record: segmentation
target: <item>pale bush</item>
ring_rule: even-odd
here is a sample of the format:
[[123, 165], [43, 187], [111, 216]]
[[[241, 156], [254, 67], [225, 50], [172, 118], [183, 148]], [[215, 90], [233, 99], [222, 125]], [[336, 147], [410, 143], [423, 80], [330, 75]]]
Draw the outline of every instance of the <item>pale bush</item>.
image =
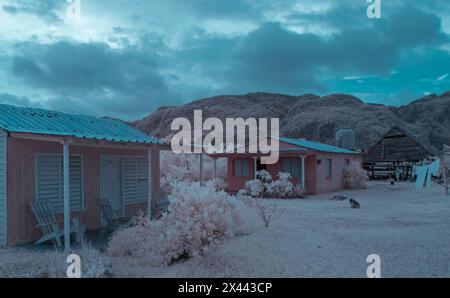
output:
[[213, 184], [215, 189], [219, 191], [225, 191], [227, 189], [228, 185], [225, 181], [224, 179], [220, 178], [216, 178], [211, 180]]
[[[252, 180], [246, 182], [244, 189], [240, 190], [239, 193], [240, 196], [250, 196], [255, 198], [266, 197], [283, 198], [296, 197], [297, 193], [296, 189], [293, 184], [291, 175], [288, 173], [279, 172], [277, 180], [273, 180], [270, 174], [267, 171], [263, 170], [257, 172], [256, 179]], [[304, 191], [301, 196], [304, 197]]]
[[116, 232], [111, 238], [108, 244], [107, 253], [114, 257], [128, 257], [134, 259], [141, 265], [159, 266], [167, 264], [171, 261], [171, 257], [167, 248], [164, 244], [165, 236], [165, 229], [162, 225], [160, 220], [144, 226], [138, 225]]
[[[165, 165], [161, 169], [161, 185], [164, 190], [169, 193], [172, 191], [171, 186], [174, 181], [199, 182], [200, 180], [200, 154], [184, 154], [186, 153], [176, 154], [169, 151], [161, 152], [161, 164]], [[214, 177], [214, 164], [213, 159], [206, 155], [204, 155], [203, 177], [205, 181], [217, 180], [217, 185], [218, 189], [225, 189], [226, 185], [224, 181], [226, 177], [227, 161], [225, 158], [217, 159], [216, 163], [217, 177]]]
[[265, 227], [269, 227], [270, 223], [277, 219], [281, 216], [284, 211], [284, 209], [279, 208], [277, 200], [272, 200], [259, 197], [253, 197], [244, 195], [241, 191], [238, 194], [238, 199], [242, 201], [245, 205], [245, 206], [254, 210], [259, 218], [263, 221]]
[[233, 237], [237, 228], [240, 224], [241, 220], [235, 206], [235, 198], [222, 191], [217, 191], [214, 186], [214, 182], [209, 182], [203, 187], [198, 183], [177, 183], [174, 187], [172, 194], [169, 197], [170, 202], [169, 211], [165, 219], [170, 227], [169, 231], [171, 236], [169, 240], [172, 241], [171, 248], [175, 251], [175, 255], [180, 255], [180, 253], [187, 253], [190, 255], [195, 255], [202, 254], [211, 246], [222, 243], [225, 239]]
[[346, 188], [353, 189], [357, 189], [366, 187], [366, 184], [368, 179], [368, 175], [366, 171], [357, 163], [352, 161], [345, 167], [344, 172], [344, 183], [346, 187]]
[[222, 191], [217, 191], [212, 180], [203, 186], [196, 182], [189, 183], [178, 181], [172, 185], [172, 192], [169, 196], [170, 203], [168, 212], [158, 221], [132, 227], [126, 230], [116, 233], [109, 242], [108, 252], [114, 257], [130, 257], [142, 263], [152, 265], [166, 265], [183, 258], [199, 255], [203, 256], [208, 249], [221, 244], [227, 239], [233, 237], [242, 222], [236, 207], [236, 198]]
[[264, 183], [270, 183], [272, 181], [272, 177], [269, 172], [268, 172], [265, 170], [261, 170], [256, 172], [257, 178], [259, 180]]
[[270, 187], [270, 194], [274, 197], [279, 198], [283, 198], [292, 197], [294, 193], [294, 187], [292, 181], [291, 183], [292, 176], [288, 173], [284, 173], [280, 172], [278, 175], [278, 179], [274, 181], [271, 182], [268, 188], [269, 189]]
[[253, 197], [261, 197], [263, 196], [265, 192], [265, 188], [263, 184], [259, 179], [254, 179], [256, 180], [251, 180], [246, 182], [245, 188], [244, 191], [249, 195]]

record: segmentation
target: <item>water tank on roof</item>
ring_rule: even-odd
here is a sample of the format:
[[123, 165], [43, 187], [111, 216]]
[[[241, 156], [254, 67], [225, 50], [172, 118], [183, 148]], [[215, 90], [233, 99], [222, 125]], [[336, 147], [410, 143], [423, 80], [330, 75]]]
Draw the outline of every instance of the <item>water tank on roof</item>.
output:
[[355, 130], [347, 128], [342, 128], [337, 131], [335, 136], [336, 138], [336, 146], [343, 148], [356, 150], [356, 144], [357, 146], [356, 138], [356, 134]]

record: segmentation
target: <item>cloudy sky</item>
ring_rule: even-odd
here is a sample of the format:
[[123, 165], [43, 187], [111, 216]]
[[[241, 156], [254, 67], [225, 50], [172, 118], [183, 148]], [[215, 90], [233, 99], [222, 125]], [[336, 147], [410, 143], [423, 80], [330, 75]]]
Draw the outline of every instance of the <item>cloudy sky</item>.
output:
[[0, 0], [0, 103], [48, 108], [57, 110], [118, 117], [129, 120], [140, 118], [162, 105], [178, 105], [195, 99], [224, 94], [240, 94], [259, 91], [292, 94], [315, 93], [321, 95], [333, 93], [352, 93], [367, 102], [401, 105], [429, 93], [441, 93], [450, 89], [450, 0], [382, 0], [382, 19], [369, 19], [366, 14], [367, 0], [107, 0], [81, 0], [80, 19], [67, 14], [67, 0]]

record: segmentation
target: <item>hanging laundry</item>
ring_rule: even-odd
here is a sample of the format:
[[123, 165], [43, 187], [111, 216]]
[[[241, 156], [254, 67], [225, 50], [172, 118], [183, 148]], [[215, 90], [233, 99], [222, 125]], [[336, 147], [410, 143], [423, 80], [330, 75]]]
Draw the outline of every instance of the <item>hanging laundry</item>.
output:
[[428, 166], [428, 170], [426, 182], [426, 188], [429, 190], [431, 187], [431, 179], [433, 175], [436, 176], [439, 174], [440, 168], [440, 159], [438, 159]]
[[431, 172], [430, 165], [427, 166], [428, 169], [426, 179], [426, 185], [425, 185], [427, 190], [430, 190], [431, 188], [431, 179], [432, 177]]
[[411, 174], [413, 178], [417, 175], [417, 165], [413, 165], [412, 170], [412, 174]]
[[437, 160], [433, 162], [433, 163], [429, 165], [430, 173], [431, 174], [436, 176], [437, 175], [438, 175], [440, 168], [440, 159], [437, 159]]
[[422, 189], [425, 183], [425, 181], [427, 177], [428, 170], [428, 166], [417, 166], [416, 169], [416, 173], [417, 177], [415, 186], [417, 190], [418, 189]]

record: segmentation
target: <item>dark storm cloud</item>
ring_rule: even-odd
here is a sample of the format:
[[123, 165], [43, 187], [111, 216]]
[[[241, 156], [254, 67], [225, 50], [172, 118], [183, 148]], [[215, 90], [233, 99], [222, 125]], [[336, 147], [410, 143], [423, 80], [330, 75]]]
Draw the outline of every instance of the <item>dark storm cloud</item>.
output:
[[20, 106], [29, 106], [31, 105], [31, 101], [26, 97], [19, 97], [11, 94], [5, 93], [0, 93], [0, 103], [5, 104], [15, 105]]
[[321, 85], [321, 76], [332, 75], [343, 75], [349, 73], [358, 73], [374, 75], [387, 74], [403, 51], [422, 46], [442, 45], [450, 39], [441, 30], [440, 20], [436, 15], [411, 8], [406, 8], [388, 19], [379, 21], [372, 26], [361, 28], [345, 28], [339, 33], [324, 37], [308, 33], [300, 34], [288, 30], [277, 23], [264, 24], [255, 31], [247, 35], [238, 45], [232, 59], [233, 67], [230, 73], [234, 86], [239, 85], [244, 89], [256, 89], [260, 86], [269, 90], [280, 92], [291, 92], [295, 93], [315, 90], [319, 91], [323, 89]]
[[48, 22], [58, 22], [62, 21], [57, 15], [55, 11], [65, 5], [66, 1], [64, 0], [53, 0], [41, 1], [19, 0], [14, 0], [16, 1], [11, 1], [6, 4], [2, 6], [2, 10], [7, 13], [12, 14], [24, 13], [29, 14], [35, 15], [42, 18]]
[[258, 11], [254, 5], [256, 3], [244, 0], [213, 0], [215, 1], [207, 0], [185, 0], [183, 1], [171, 0], [175, 5], [179, 5], [188, 7], [191, 11], [199, 15], [211, 17], [225, 17], [235, 19], [239, 19], [244, 17], [249, 18], [256, 18], [260, 16], [260, 12]]
[[[139, 118], [161, 105], [180, 104], [192, 99], [214, 95], [260, 91], [296, 94], [311, 92], [395, 93], [406, 85], [416, 94], [443, 89], [446, 80], [436, 82], [437, 78], [444, 76], [447, 71], [434, 69], [450, 60], [449, 53], [443, 46], [449, 44], [449, 38], [442, 28], [442, 20], [450, 11], [448, 1], [438, 0], [425, 3], [394, 0], [383, 3], [383, 19], [370, 21], [366, 15], [367, 1], [271, 1], [267, 0], [255, 1], [228, 0], [142, 1], [128, 0], [126, 6], [122, 1], [98, 2], [91, 6], [86, 4], [83, 8], [88, 20], [104, 17], [100, 22], [107, 33], [99, 39], [94, 28], [88, 26], [86, 32], [73, 30], [74, 36], [55, 37], [52, 32], [72, 31], [70, 26], [54, 25], [58, 30], [42, 32], [50, 38], [44, 42], [38, 38], [19, 43], [13, 36], [6, 51], [0, 51], [0, 61], [5, 61], [2, 67], [13, 82], [19, 81], [42, 98], [44, 106], [57, 109], [128, 118]], [[1, 9], [9, 14], [27, 13], [39, 16], [48, 22], [57, 20], [56, 12], [64, 13], [66, 1], [21, 1], [8, 1]], [[15, 97], [10, 90], [0, 90], [0, 101], [25, 105], [30, 102], [24, 97]], [[363, 85], [342, 78], [351, 76], [373, 77]], [[303, 5], [303, 12], [293, 8], [294, 3]], [[433, 70], [425, 71], [427, 65], [433, 65]], [[396, 75], [387, 79], [394, 70]]]
[[70, 97], [80, 105], [98, 110], [104, 106], [118, 113], [126, 114], [140, 113], [143, 108], [149, 110], [158, 106], [158, 102], [176, 99], [175, 95], [171, 92], [165, 82], [165, 77], [161, 75], [156, 55], [151, 53], [132, 48], [121, 50], [114, 50], [105, 44], [97, 43], [78, 43], [62, 41], [53, 44], [43, 45], [32, 43], [26, 43], [16, 46], [23, 53], [12, 58], [12, 72], [16, 77], [33, 86], [42, 88], [53, 94], [57, 95], [51, 104], [62, 106], [60, 102], [55, 102], [61, 97], [71, 107]]

